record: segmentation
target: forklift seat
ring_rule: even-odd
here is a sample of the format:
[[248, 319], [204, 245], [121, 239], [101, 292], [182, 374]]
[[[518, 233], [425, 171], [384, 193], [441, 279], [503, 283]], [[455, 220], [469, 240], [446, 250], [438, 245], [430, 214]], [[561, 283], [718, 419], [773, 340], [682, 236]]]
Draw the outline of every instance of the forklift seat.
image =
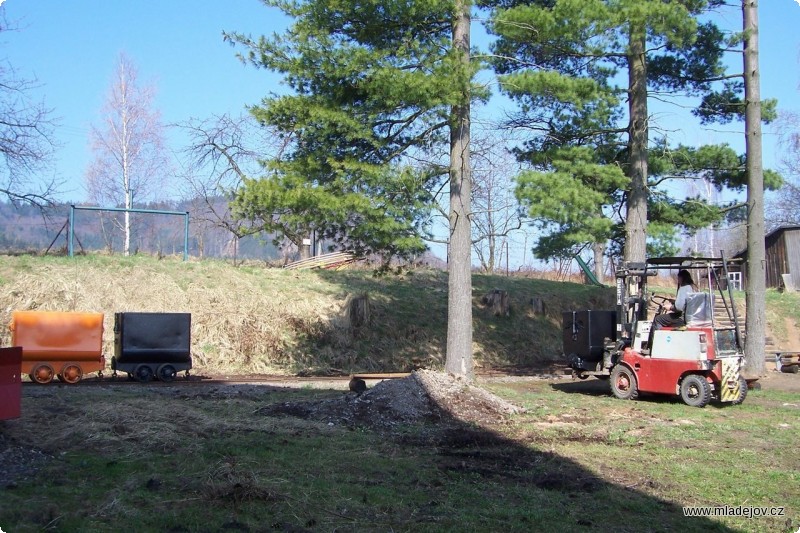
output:
[[713, 314], [714, 308], [712, 295], [706, 292], [698, 292], [687, 295], [684, 317], [687, 327], [712, 327], [713, 323]]

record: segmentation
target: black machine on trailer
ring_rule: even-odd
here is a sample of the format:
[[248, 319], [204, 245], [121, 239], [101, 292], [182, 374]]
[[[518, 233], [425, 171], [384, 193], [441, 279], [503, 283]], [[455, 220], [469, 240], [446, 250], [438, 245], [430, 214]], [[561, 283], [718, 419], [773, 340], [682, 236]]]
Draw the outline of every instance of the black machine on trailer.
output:
[[[612, 394], [621, 399], [634, 399], [642, 392], [677, 395], [688, 405], [703, 407], [712, 399], [736, 404], [743, 402], [747, 392], [747, 383], [740, 373], [744, 357], [742, 334], [739, 329], [739, 319], [731, 288], [728, 283], [728, 267], [734, 262], [721, 258], [664, 257], [650, 259], [643, 263], [625, 262], [619, 265], [616, 274], [616, 311], [579, 311], [563, 313], [563, 343], [568, 365], [574, 375], [582, 379], [592, 376], [609, 380]], [[687, 269], [703, 288], [688, 297], [684, 315], [686, 326], [653, 330], [653, 316], [666, 311], [671, 298], [647, 293], [648, 278], [656, 276], [659, 271]]]
[[172, 382], [176, 377], [177, 372], [184, 371], [187, 378], [192, 367], [191, 348], [191, 313], [165, 313], [119, 312], [115, 314], [114, 333], [115, 355], [110, 359], [114, 378], [117, 371], [127, 372], [129, 377], [141, 382], [148, 382], [155, 377], [164, 382]]

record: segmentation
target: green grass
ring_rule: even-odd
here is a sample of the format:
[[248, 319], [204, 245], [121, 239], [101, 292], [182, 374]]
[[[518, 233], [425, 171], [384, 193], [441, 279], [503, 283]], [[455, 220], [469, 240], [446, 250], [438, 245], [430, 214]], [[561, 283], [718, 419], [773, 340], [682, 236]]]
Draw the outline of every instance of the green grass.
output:
[[[250, 531], [469, 531], [795, 531], [800, 524], [800, 462], [796, 448], [797, 406], [783, 405], [781, 393], [755, 390], [743, 405], [698, 409], [657, 397], [629, 403], [609, 397], [600, 381], [536, 380], [488, 385], [491, 390], [529, 409], [508, 423], [488, 429], [469, 424], [431, 426], [411, 423], [388, 435], [361, 426], [349, 427], [287, 417], [265, 416], [258, 411], [268, 404], [341, 397], [342, 392], [304, 389], [249, 389], [227, 394], [217, 390], [127, 387], [109, 388], [24, 388], [23, 420], [3, 422], [3, 431], [18, 443], [35, 444], [54, 456], [34, 478], [0, 490], [0, 526], [6, 531], [219, 531], [228, 529]], [[681, 508], [685, 506], [786, 506], [785, 518], [684, 518]]]
[[[652, 397], [633, 403], [602, 396], [587, 398], [575, 391], [598, 392], [599, 382], [582, 382], [563, 386], [569, 393], [545, 399], [544, 384], [531, 388], [529, 392], [540, 391], [543, 397], [525, 419], [541, 420], [548, 411], [553, 421], [536, 425], [535, 442], [545, 443], [556, 454], [573, 459], [600, 472], [613, 472], [613, 477], [661, 498], [684, 505], [719, 506], [787, 506], [787, 516], [783, 519], [726, 519], [719, 522], [735, 529], [745, 531], [782, 531], [792, 519], [795, 531], [800, 523], [800, 457], [796, 452], [798, 410], [797, 393], [774, 391], [752, 391], [743, 405], [722, 407], [712, 405], [704, 409], [690, 409], [675, 399]], [[504, 396], [521, 394], [505, 387], [493, 386], [494, 390]], [[794, 403], [782, 402], [784, 398], [794, 396]]]
[[791, 325], [795, 328], [800, 328], [800, 292], [782, 292], [775, 290], [768, 290], [765, 295], [767, 321], [773, 334], [776, 338], [778, 347], [785, 346], [789, 339], [789, 333], [787, 325]]

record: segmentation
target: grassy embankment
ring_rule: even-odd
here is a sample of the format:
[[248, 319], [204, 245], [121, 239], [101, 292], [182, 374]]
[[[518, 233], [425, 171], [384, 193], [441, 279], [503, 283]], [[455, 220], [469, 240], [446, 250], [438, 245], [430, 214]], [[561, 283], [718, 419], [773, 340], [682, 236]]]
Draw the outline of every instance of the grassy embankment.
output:
[[[108, 361], [113, 353], [113, 321], [115, 311], [188, 312], [192, 314], [192, 351], [196, 373], [256, 373], [399, 372], [418, 366], [442, 368], [446, 333], [447, 279], [444, 272], [427, 270], [377, 277], [370, 270], [326, 271], [290, 271], [258, 265], [236, 266], [220, 261], [182, 261], [175, 259], [94, 256], [70, 258], [21, 256], [4, 258], [0, 264], [0, 322], [8, 324], [14, 310], [92, 311], [105, 313], [105, 351]], [[613, 291], [584, 285], [516, 277], [474, 275], [473, 281], [474, 321], [474, 344], [477, 365], [487, 367], [534, 366], [556, 360], [561, 356], [561, 311], [594, 308], [612, 309]], [[511, 303], [511, 316], [495, 317], [480, 299], [494, 288], [508, 291]], [[355, 328], [348, 318], [347, 299], [367, 293], [370, 304], [367, 324]], [[531, 298], [542, 298], [547, 313], [534, 315]], [[8, 344], [8, 331], [2, 331], [1, 342]]]

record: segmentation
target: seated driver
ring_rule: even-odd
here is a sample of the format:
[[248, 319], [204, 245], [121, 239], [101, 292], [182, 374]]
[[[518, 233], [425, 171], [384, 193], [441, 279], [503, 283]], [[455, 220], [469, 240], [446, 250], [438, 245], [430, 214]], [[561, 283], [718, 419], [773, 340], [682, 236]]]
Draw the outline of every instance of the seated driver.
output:
[[653, 329], [656, 330], [665, 327], [680, 327], [686, 325], [683, 315], [686, 307], [687, 296], [695, 292], [694, 287], [694, 282], [688, 270], [682, 269], [677, 273], [678, 287], [676, 297], [669, 312], [657, 315], [653, 321]]

